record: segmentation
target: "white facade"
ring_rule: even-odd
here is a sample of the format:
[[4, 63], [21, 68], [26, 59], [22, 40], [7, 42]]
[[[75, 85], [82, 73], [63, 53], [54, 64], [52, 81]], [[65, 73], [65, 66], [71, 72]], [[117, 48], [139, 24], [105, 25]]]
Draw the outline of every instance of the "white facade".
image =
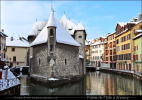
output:
[[100, 67], [101, 65], [102, 59], [103, 61], [104, 47], [104, 42], [101, 42], [101, 40], [98, 40], [94, 42], [91, 44], [91, 61], [92, 65], [96, 67]]

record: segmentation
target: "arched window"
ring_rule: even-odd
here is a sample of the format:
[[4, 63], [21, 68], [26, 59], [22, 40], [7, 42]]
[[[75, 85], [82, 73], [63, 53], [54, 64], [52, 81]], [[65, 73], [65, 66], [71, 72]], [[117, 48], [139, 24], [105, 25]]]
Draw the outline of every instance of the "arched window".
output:
[[53, 36], [53, 29], [50, 29], [50, 36]]

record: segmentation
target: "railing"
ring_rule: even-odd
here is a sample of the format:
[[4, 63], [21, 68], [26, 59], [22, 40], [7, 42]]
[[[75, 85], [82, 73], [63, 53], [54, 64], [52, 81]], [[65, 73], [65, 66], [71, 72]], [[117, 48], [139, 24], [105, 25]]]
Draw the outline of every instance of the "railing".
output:
[[15, 86], [19, 84], [20, 84], [19, 79], [17, 78], [13, 78], [11, 79], [4, 79], [0, 80], [0, 91], [1, 91], [8, 88]]

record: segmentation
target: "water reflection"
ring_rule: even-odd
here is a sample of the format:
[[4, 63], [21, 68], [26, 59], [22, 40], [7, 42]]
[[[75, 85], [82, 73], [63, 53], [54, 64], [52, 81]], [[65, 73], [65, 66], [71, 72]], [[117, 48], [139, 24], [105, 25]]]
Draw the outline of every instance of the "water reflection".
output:
[[142, 81], [137, 80], [124, 76], [112, 74], [104, 73], [100, 72], [97, 72], [93, 73], [88, 73], [86, 77], [86, 94], [89, 95], [142, 95]]
[[48, 88], [47, 86], [33, 83], [31, 82], [30, 81], [27, 76], [23, 75], [25, 76], [22, 76], [21, 81], [21, 95], [85, 95], [85, 86], [84, 82], [85, 84], [84, 80], [82, 80], [76, 83], [71, 84], [71, 83], [65, 85], [58, 88]]
[[136, 80], [129, 77], [118, 75], [106, 73], [100, 72], [96, 71], [98, 72], [93, 72], [87, 73], [86, 77], [85, 79], [80, 81], [76, 83], [71, 84], [67, 84], [58, 88], [49, 88], [46, 86], [45, 86], [38, 84], [33, 83], [29, 80], [28, 76], [24, 75], [21, 77], [21, 95], [142, 95], [142, 81]]
[[29, 86], [30, 87], [29, 83], [29, 79], [27, 75], [23, 75], [20, 80], [21, 82], [21, 86], [20, 91], [21, 91], [20, 95], [29, 95], [29, 88], [30, 90]]

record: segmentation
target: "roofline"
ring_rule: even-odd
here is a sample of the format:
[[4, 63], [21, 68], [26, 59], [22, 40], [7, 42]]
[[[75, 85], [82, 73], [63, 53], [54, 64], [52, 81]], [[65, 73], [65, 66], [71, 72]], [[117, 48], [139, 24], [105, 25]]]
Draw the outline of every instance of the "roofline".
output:
[[108, 33], [107, 37], [116, 33], [117, 32], [114, 32], [109, 34]]
[[2, 32], [0, 32], [2, 34], [6, 37], [9, 37], [7, 35]]
[[131, 30], [129, 29], [127, 29], [127, 30], [123, 32], [116, 35], [115, 37], [121, 36], [123, 34]]
[[140, 33], [140, 35], [134, 37], [133, 40], [137, 39], [138, 38], [142, 37], [142, 33]]
[[[67, 45], [78, 47], [82, 46], [79, 44], [80, 46], [68, 44], [63, 43], [59, 42], [56, 41], [56, 43]], [[35, 46], [40, 45], [48, 43], [47, 42], [43, 43], [33, 45], [29, 46], [31, 47]]]
[[47, 28], [52, 27], [56, 28], [56, 26], [47, 26]]
[[6, 45], [6, 47], [22, 47], [29, 48], [31, 46], [16, 46]]

